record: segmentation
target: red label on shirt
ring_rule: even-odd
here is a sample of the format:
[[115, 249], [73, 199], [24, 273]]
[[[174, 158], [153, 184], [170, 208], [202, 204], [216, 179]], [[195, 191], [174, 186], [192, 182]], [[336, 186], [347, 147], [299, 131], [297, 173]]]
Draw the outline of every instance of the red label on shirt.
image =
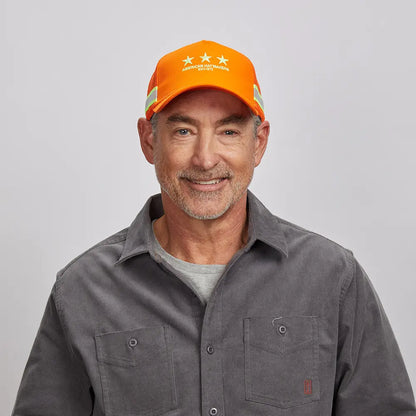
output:
[[310, 379], [305, 379], [304, 384], [304, 394], [307, 395], [311, 395], [312, 393], [312, 380]]

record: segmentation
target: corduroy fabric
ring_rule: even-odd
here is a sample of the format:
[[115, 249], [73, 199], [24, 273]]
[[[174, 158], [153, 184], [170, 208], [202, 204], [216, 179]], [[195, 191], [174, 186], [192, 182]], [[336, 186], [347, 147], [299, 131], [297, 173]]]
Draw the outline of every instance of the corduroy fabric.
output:
[[415, 416], [416, 412], [410, 382], [394, 336], [379, 300], [368, 278], [350, 251], [323, 237], [273, 216], [250, 192], [248, 196], [249, 243], [233, 257], [205, 306], [191, 288], [154, 252], [150, 241], [151, 221], [163, 214], [160, 195], [150, 199], [130, 227], [101, 242], [74, 260], [58, 274], [20, 386], [13, 416], [87, 415], [102, 416], [200, 415], [255, 416]]

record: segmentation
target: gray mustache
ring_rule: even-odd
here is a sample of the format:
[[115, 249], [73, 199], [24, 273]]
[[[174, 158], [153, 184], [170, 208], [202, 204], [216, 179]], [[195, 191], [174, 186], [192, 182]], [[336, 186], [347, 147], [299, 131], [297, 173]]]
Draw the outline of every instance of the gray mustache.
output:
[[178, 174], [178, 178], [181, 179], [185, 179], [193, 181], [207, 181], [218, 178], [223, 179], [230, 179], [233, 175], [231, 171], [227, 170], [226, 171], [222, 170], [220, 171], [205, 172], [203, 171], [191, 171], [181, 172]]

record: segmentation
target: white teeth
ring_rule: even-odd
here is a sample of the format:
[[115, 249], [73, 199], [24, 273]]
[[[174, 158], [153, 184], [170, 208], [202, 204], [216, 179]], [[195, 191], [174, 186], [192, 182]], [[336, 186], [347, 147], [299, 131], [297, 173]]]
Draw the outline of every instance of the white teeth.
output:
[[195, 184], [207, 185], [216, 184], [222, 181], [220, 180], [222, 179], [213, 179], [215, 180], [203, 181], [198, 181], [194, 180], [191, 182], [197, 183]]

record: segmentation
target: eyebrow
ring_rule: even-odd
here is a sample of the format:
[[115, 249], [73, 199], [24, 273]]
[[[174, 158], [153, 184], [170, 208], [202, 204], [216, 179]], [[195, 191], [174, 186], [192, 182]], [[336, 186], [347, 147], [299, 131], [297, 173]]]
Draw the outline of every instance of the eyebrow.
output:
[[167, 120], [167, 123], [171, 124], [172, 123], [178, 123], [176, 122], [190, 124], [195, 126], [198, 124], [197, 120], [194, 119], [188, 116], [183, 115], [179, 114], [173, 114], [169, 116]]
[[221, 126], [229, 124], [236, 124], [241, 125], [246, 124], [251, 117], [246, 115], [238, 114], [233, 114], [221, 120], [219, 120], [216, 124], [219, 126]]
[[[250, 118], [250, 116], [239, 114], [233, 114], [218, 121], [215, 123], [217, 126], [221, 126], [229, 124], [237, 124], [239, 125], [246, 124]], [[171, 124], [174, 123], [184, 123], [196, 126], [199, 124], [197, 120], [191, 117], [185, 115], [179, 114], [171, 114], [167, 119], [167, 123]]]

